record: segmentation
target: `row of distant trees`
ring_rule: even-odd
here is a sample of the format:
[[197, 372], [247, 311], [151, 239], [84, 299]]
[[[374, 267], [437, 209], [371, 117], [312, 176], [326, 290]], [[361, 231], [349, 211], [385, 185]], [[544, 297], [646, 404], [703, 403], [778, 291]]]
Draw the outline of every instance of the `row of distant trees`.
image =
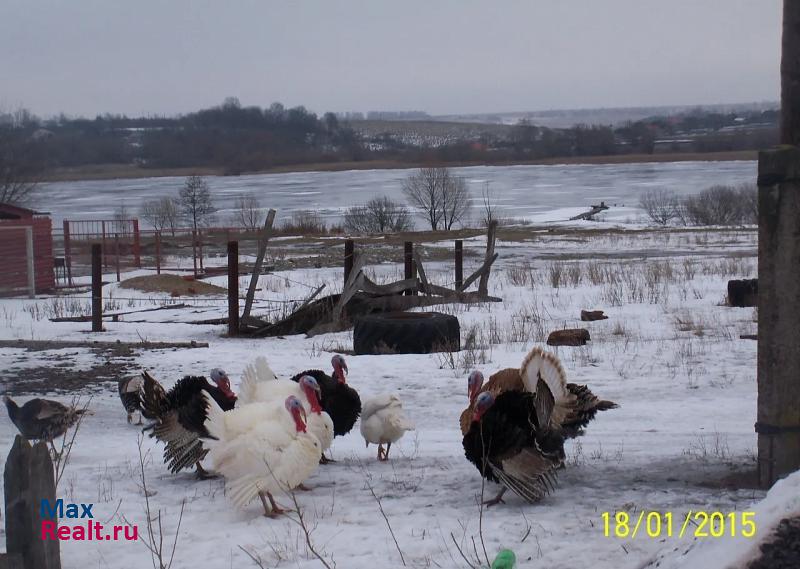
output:
[[660, 188], [649, 190], [641, 196], [640, 205], [652, 222], [664, 226], [672, 224], [701, 226], [720, 225], [725, 226], [754, 225], [758, 223], [758, 190], [754, 184], [745, 184], [737, 186], [717, 185], [708, 188], [697, 194], [680, 197], [674, 192]]
[[[465, 221], [470, 209], [471, 197], [465, 180], [446, 168], [421, 168], [407, 177], [402, 190], [408, 204], [401, 204], [385, 196], [376, 196], [364, 204], [351, 207], [344, 214], [343, 230], [356, 234], [393, 233], [407, 231], [414, 228], [413, 214], [418, 213], [432, 230], [452, 230]], [[201, 176], [189, 176], [175, 197], [165, 196], [144, 202], [137, 214], [157, 231], [175, 233], [180, 227], [188, 227], [194, 230], [211, 225], [217, 212], [208, 182]], [[234, 225], [253, 231], [262, 226], [264, 218], [264, 209], [255, 194], [245, 194], [237, 198], [230, 221]], [[300, 212], [284, 228], [301, 232], [318, 233], [326, 230], [324, 223], [311, 212]], [[488, 184], [484, 188], [485, 221], [490, 220], [494, 210], [488, 192]]]
[[678, 116], [656, 117], [615, 127], [604, 125], [577, 125], [571, 128], [553, 129], [534, 125], [524, 119], [503, 133], [488, 129], [481, 134], [435, 146], [403, 142], [390, 131], [365, 139], [352, 128], [359, 123], [343, 121], [333, 113], [317, 115], [301, 106], [286, 108], [278, 102], [266, 107], [242, 106], [236, 98], [228, 98], [220, 105], [176, 117], [129, 117], [121, 115], [102, 115], [93, 119], [73, 118], [63, 115], [43, 120], [22, 109], [13, 113], [0, 113], [0, 146], [15, 145], [14, 156], [26, 155], [22, 168], [35, 169], [40, 176], [44, 170], [96, 164], [135, 164], [148, 168], [215, 168], [227, 174], [257, 171], [283, 165], [379, 159], [408, 163], [505, 162], [558, 157], [608, 155], [627, 153], [653, 153], [657, 139], [674, 138], [682, 140], [680, 150], [702, 152], [765, 148], [777, 143], [777, 110], [739, 114], [698, 111]]

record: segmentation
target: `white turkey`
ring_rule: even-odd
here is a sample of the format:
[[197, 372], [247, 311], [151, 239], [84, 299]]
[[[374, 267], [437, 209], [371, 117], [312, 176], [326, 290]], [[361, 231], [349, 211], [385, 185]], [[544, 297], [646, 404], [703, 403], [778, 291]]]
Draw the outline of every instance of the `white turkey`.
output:
[[[331, 417], [321, 408], [321, 389], [317, 381], [313, 376], [307, 375], [302, 376], [296, 381], [278, 379], [268, 364], [266, 358], [259, 356], [254, 362], [246, 366], [240, 386], [239, 400], [240, 404], [259, 402], [283, 402], [288, 396], [292, 395], [296, 397], [302, 402], [307, 413], [307, 429], [319, 440], [323, 453], [330, 448], [334, 437], [334, 427]], [[328, 461], [323, 455], [322, 462]]]
[[[402, 437], [406, 431], [413, 431], [415, 426], [404, 414], [400, 398], [394, 394], [382, 394], [366, 400], [362, 406], [360, 430], [368, 448], [370, 443], [378, 445], [377, 457], [379, 461], [387, 461], [391, 445]], [[385, 450], [382, 445], [387, 445]]]
[[[237, 507], [245, 507], [257, 497], [261, 499], [265, 516], [273, 517], [286, 511], [275, 502], [274, 493], [287, 492], [299, 487], [313, 474], [319, 463], [321, 455], [320, 444], [316, 437], [307, 431], [304, 419], [306, 415], [305, 408], [296, 396], [288, 396], [283, 404], [285, 411], [276, 412], [275, 404], [258, 402], [247, 404], [227, 412], [223, 411], [210, 396], [205, 395], [208, 408], [205, 427], [213, 438], [207, 441], [209, 449], [208, 457], [214, 469], [225, 477], [228, 496]], [[287, 413], [291, 419], [289, 427], [281, 414]]]

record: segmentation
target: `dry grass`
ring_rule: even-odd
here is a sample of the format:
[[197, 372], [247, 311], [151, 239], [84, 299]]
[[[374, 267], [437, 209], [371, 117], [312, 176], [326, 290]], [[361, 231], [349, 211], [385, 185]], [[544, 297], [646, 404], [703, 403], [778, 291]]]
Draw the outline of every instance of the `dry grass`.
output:
[[178, 275], [170, 274], [163, 274], [159, 275], [149, 275], [131, 278], [125, 280], [120, 283], [120, 288], [134, 289], [142, 292], [155, 293], [166, 293], [174, 296], [197, 295], [219, 295], [227, 293], [227, 289], [211, 284], [196, 280], [187, 280]]

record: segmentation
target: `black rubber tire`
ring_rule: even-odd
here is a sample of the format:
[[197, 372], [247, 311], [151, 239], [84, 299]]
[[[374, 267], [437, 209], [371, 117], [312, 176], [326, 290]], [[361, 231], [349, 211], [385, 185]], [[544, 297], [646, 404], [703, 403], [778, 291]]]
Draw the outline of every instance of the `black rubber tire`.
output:
[[408, 354], [413, 353], [430, 353], [440, 351], [460, 351], [460, 325], [456, 317], [436, 312], [415, 313], [411, 312], [396, 312], [363, 316], [356, 320], [354, 328], [354, 351], [356, 355], [390, 353]]
[[752, 307], [757, 306], [758, 286], [758, 279], [746, 279], [742, 280], [730, 280], [727, 285], [728, 299], [729, 306], [736, 307]]

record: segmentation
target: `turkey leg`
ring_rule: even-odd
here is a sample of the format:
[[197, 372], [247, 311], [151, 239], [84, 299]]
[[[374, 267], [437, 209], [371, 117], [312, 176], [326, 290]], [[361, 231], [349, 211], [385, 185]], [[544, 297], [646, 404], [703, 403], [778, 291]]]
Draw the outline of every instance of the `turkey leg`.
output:
[[[275, 501], [271, 493], [267, 492], [259, 492], [258, 494], [265, 511], [264, 516], [272, 518], [285, 513], [287, 510], [279, 506]], [[269, 501], [269, 505], [267, 504], [267, 500]]]
[[213, 479], [218, 478], [218, 475], [210, 473], [203, 467], [199, 461], [196, 464], [196, 475], [198, 479], [202, 480]]
[[483, 504], [487, 506], [487, 508], [500, 503], [505, 503], [502, 497], [507, 490], [504, 486], [497, 495], [492, 499], [484, 501]]

